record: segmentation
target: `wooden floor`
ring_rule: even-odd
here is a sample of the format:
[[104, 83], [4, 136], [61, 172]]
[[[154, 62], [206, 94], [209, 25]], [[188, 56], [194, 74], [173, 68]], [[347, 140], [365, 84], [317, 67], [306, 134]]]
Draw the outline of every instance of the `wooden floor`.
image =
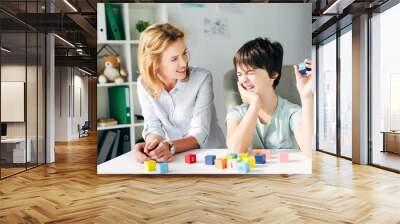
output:
[[375, 150], [373, 153], [373, 163], [379, 165], [386, 167], [388, 167], [396, 170], [400, 170], [400, 154], [396, 154], [391, 152], [382, 152], [379, 150]]
[[313, 175], [212, 176], [97, 176], [96, 171], [96, 139], [93, 137], [67, 144], [57, 144], [56, 163], [39, 167], [0, 181], [0, 223], [178, 223], [386, 223], [400, 223], [400, 175], [369, 166], [352, 165], [351, 162], [318, 152], [314, 154]]

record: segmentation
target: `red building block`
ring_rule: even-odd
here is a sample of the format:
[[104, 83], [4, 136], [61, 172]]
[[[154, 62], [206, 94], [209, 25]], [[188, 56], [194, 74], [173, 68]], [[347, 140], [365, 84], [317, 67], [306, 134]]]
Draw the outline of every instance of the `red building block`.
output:
[[192, 163], [196, 163], [196, 154], [188, 154], [186, 155], [185, 156], [185, 163], [191, 164]]

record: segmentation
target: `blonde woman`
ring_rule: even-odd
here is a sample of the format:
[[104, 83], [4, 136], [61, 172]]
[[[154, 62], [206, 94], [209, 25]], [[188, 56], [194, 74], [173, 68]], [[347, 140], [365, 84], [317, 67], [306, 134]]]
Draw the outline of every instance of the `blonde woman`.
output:
[[223, 132], [218, 125], [215, 108], [211, 73], [205, 69], [193, 67], [189, 67], [189, 53], [184, 40], [184, 33], [172, 25], [168, 23], [164, 24], [156, 24], [149, 27], [141, 34], [138, 51], [138, 62], [140, 74], [137, 86], [139, 100], [144, 118], [144, 128], [143, 133], [144, 143], [135, 144], [135, 156], [138, 162], [153, 159], [159, 162], [172, 162], [174, 154], [196, 148], [226, 148]]

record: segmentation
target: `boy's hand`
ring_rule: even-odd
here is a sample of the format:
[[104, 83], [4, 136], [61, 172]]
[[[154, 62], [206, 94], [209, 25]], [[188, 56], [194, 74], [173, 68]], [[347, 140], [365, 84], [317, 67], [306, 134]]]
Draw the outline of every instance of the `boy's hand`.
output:
[[240, 93], [243, 103], [246, 103], [252, 105], [252, 104], [259, 105], [260, 105], [261, 101], [260, 97], [256, 93], [248, 91], [249, 90], [244, 89], [240, 83], [238, 81], [237, 86], [238, 84], [238, 89]]
[[312, 77], [313, 77], [312, 70], [312, 61], [308, 59], [305, 59], [304, 62], [306, 66], [309, 70], [307, 70], [307, 74], [303, 76], [299, 73], [297, 65], [294, 65], [294, 72], [296, 76], [296, 83], [301, 99], [307, 99], [312, 98], [313, 94], [314, 94], [313, 90], [313, 86]]

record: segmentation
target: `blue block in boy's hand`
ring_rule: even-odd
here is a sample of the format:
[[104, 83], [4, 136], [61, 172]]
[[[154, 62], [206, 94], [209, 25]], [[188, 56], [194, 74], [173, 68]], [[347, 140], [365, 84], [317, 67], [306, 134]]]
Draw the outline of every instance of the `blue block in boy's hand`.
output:
[[157, 171], [158, 169], [159, 173], [164, 174], [169, 172], [168, 165], [168, 163], [157, 163]]
[[255, 160], [256, 164], [264, 164], [266, 163], [266, 159], [265, 154], [256, 154], [255, 156]]
[[205, 160], [205, 164], [208, 165], [214, 165], [215, 163], [216, 156], [214, 155], [206, 155]]
[[238, 162], [237, 164], [237, 168], [239, 172], [246, 173], [250, 172], [250, 166], [248, 162]]
[[299, 65], [298, 63], [298, 70], [300, 74], [304, 76], [307, 75], [307, 68], [305, 64], [304, 63], [300, 63]]

